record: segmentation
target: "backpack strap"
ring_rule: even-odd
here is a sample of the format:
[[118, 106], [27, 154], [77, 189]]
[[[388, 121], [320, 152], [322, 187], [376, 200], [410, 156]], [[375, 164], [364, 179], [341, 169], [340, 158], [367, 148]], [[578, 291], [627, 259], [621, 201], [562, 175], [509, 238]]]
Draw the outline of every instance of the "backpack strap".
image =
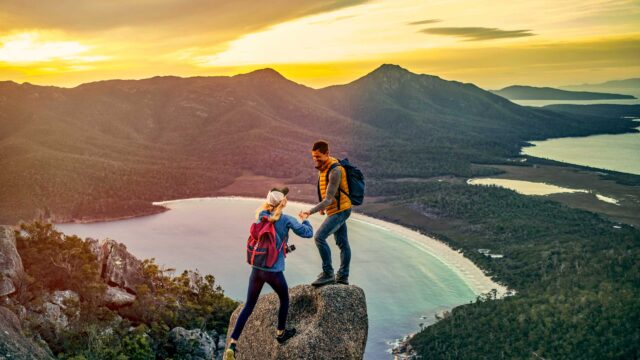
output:
[[323, 199], [322, 198], [320, 187], [320, 176], [318, 176], [317, 186], [317, 190], [318, 200], [320, 203]]

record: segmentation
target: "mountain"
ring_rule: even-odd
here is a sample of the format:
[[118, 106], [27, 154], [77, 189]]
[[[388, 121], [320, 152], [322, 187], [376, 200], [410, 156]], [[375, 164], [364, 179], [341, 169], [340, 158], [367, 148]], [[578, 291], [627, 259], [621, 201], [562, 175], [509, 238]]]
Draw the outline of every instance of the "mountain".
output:
[[[39, 217], [63, 221], [115, 218], [163, 211], [150, 202], [172, 199], [213, 195], [245, 173], [300, 183], [314, 183], [315, 172], [309, 161], [309, 146], [318, 139], [325, 139], [332, 144], [333, 153], [356, 161], [372, 179], [445, 175], [472, 176], [478, 174], [471, 163], [501, 163], [507, 157], [517, 155], [524, 141], [552, 137], [625, 132], [633, 126], [631, 121], [614, 121], [606, 117], [582, 116], [520, 106], [471, 84], [449, 81], [430, 75], [418, 75], [396, 65], [383, 65], [371, 73], [349, 84], [315, 90], [288, 80], [272, 69], [264, 69], [241, 75], [185, 78], [169, 76], [137, 80], [110, 80], [84, 84], [71, 89], [0, 81], [0, 215], [0, 221], [7, 223]], [[262, 195], [263, 190], [255, 189], [255, 195]]]
[[613, 93], [634, 95], [636, 98], [640, 98], [640, 78], [629, 78], [631, 79], [615, 80], [609, 81], [601, 83], [591, 84], [570, 85], [559, 87], [564, 90], [577, 91], [588, 91], [609, 92]]
[[631, 95], [624, 95], [618, 94], [576, 91], [569, 91], [546, 87], [537, 87], [514, 85], [498, 90], [492, 90], [491, 92], [511, 100], [593, 100], [616, 99], [635, 99], [635, 97]]
[[615, 88], [640, 89], [640, 78], [629, 78], [631, 79], [613, 80], [601, 83], [591, 84], [587, 83], [578, 85], [571, 85], [563, 86], [560, 88], [565, 89], [592, 88]]
[[[80, 219], [84, 216], [111, 217], [157, 211], [149, 203], [154, 200], [207, 195], [228, 184], [244, 170], [262, 171], [260, 164], [276, 162], [290, 153], [306, 153], [314, 132], [320, 132], [320, 125], [311, 122], [309, 101], [313, 102], [312, 90], [284, 79], [271, 69], [233, 77], [188, 78], [159, 77], [137, 81], [114, 80], [87, 84], [71, 89], [12, 84], [0, 85], [0, 132], [1, 166], [5, 169], [0, 176], [3, 208], [0, 217], [4, 222], [11, 213], [24, 219], [34, 216], [37, 208], [42, 213], [52, 213], [57, 220]], [[270, 176], [292, 177], [307, 165], [300, 156], [297, 164], [286, 160], [283, 167], [264, 167]], [[329, 122], [338, 115], [314, 105], [313, 110]]]
[[[378, 150], [371, 148], [371, 140], [364, 147], [368, 152], [377, 154], [376, 161], [389, 166], [372, 166], [369, 172], [380, 177], [424, 177], [450, 174], [464, 176], [473, 176], [470, 163], [500, 163], [505, 157], [517, 155], [523, 142], [529, 140], [572, 135], [577, 136], [600, 131], [609, 132], [605, 128], [618, 125], [602, 118], [577, 117], [536, 108], [520, 106], [471, 84], [445, 80], [433, 75], [415, 74], [396, 65], [385, 64], [369, 74], [346, 85], [332, 86], [319, 90], [330, 107], [361, 123], [375, 127], [383, 137], [376, 146]], [[400, 158], [403, 165], [398, 164]]]

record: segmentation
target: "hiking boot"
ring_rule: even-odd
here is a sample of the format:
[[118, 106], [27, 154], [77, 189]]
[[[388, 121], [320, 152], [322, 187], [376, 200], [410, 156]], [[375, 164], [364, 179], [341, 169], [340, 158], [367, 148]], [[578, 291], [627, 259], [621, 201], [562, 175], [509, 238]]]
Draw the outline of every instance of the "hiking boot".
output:
[[338, 274], [336, 277], [336, 283], [339, 284], [349, 285], [348, 278], [348, 276], [343, 276]]
[[317, 276], [319, 277], [311, 284], [314, 286], [318, 287], [330, 284], [332, 284], [335, 282], [335, 278], [333, 274], [330, 274], [323, 272]]
[[278, 335], [276, 336], [276, 340], [281, 344], [285, 343], [285, 342], [296, 334], [296, 329], [294, 328], [290, 329], [286, 329], [283, 333], [284, 334]]
[[228, 349], [225, 351], [223, 360], [236, 360], [236, 353], [237, 349], [236, 346], [231, 346], [236, 344], [231, 344]]

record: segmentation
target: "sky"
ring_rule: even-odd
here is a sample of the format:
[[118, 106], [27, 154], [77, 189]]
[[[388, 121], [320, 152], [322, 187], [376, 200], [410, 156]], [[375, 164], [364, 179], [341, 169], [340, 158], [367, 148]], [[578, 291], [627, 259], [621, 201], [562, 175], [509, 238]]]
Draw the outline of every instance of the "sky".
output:
[[292, 80], [316, 88], [353, 81], [385, 63], [397, 64], [413, 72], [436, 75], [446, 79], [474, 83], [486, 89], [495, 89], [510, 85], [559, 86], [640, 77], [640, 0], [560, 0], [554, 1], [420, 0], [273, 0], [269, 1], [169, 0], [55, 0], [0, 0], [0, 80], [69, 87], [92, 81], [111, 79], [141, 79], [160, 75], [193, 76], [232, 75], [270, 67]]

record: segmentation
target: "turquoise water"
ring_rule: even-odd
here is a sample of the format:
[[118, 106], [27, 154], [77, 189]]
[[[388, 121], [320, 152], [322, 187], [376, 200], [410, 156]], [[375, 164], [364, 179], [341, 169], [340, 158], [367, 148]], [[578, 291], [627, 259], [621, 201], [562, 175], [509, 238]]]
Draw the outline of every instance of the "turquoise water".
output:
[[530, 142], [536, 146], [522, 148], [522, 153], [527, 155], [586, 166], [640, 175], [640, 133], [629, 133], [616, 135], [597, 135], [582, 137], [574, 137], [560, 138]]
[[[363, 288], [366, 295], [369, 319], [369, 335], [364, 359], [390, 359], [390, 343], [405, 335], [419, 330], [419, 324], [429, 325], [434, 322], [435, 312], [475, 300], [475, 295], [466, 283], [448, 266], [411, 241], [390, 231], [352, 218], [348, 223], [352, 256], [350, 282]], [[255, 211], [262, 201], [254, 199], [210, 198], [175, 202], [168, 205], [172, 210], [160, 214], [119, 221], [84, 224], [60, 224], [56, 227], [65, 233], [102, 239], [108, 237], [124, 243], [131, 252], [139, 258], [156, 258], [156, 262], [181, 271], [185, 269], [198, 269], [202, 273], [213, 274], [228, 296], [244, 301], [250, 268], [245, 262], [244, 246]], [[312, 282], [321, 270], [321, 262], [313, 239], [303, 239], [291, 234], [290, 240], [298, 249], [287, 257], [285, 275], [290, 286]], [[305, 206], [291, 202], [284, 211], [288, 214], [296, 214]], [[309, 218], [316, 231], [322, 220], [323, 216], [315, 215]], [[332, 249], [335, 269], [339, 264], [338, 249], [333, 242]], [[262, 293], [270, 291], [266, 286]]]

